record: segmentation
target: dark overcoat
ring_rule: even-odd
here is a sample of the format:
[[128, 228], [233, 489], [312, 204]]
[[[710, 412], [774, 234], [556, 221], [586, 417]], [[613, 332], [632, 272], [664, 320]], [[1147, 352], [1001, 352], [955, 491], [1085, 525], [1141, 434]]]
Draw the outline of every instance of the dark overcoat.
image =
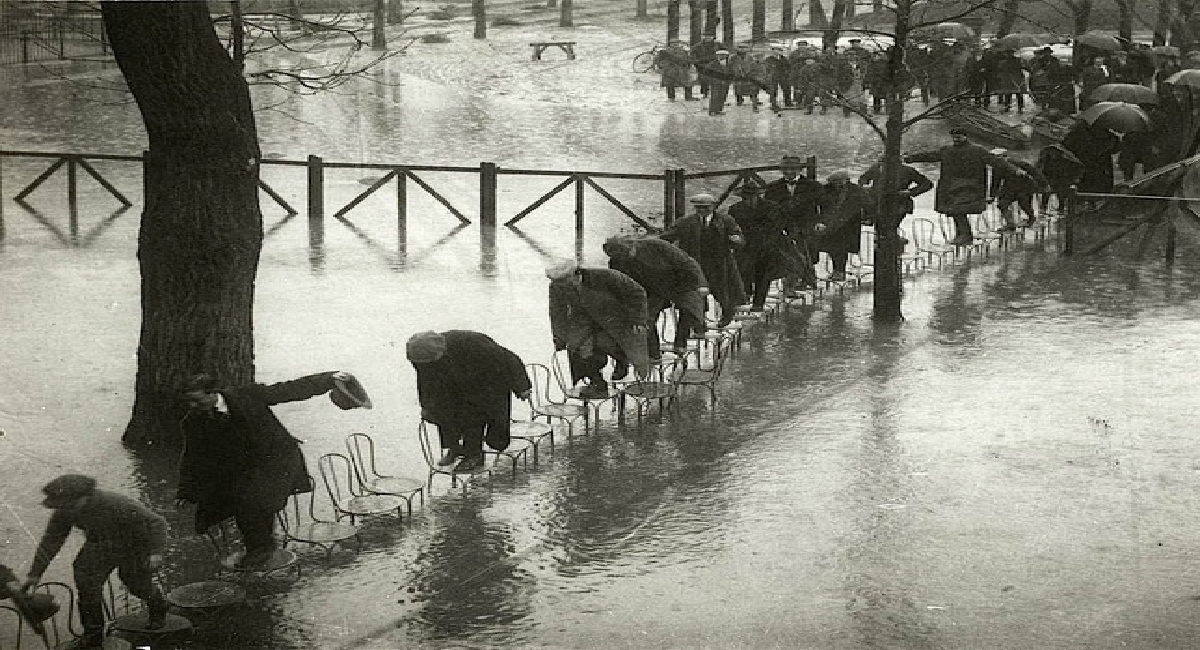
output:
[[817, 237], [817, 249], [832, 254], [859, 252], [861, 239], [862, 223], [870, 220], [875, 207], [868, 191], [857, 185], [847, 182], [838, 187], [831, 184], [825, 186], [822, 201], [821, 218], [827, 229]]
[[[915, 208], [913, 198], [934, 188], [934, 184], [924, 175], [911, 166], [903, 164], [900, 166], [897, 191], [908, 193], [893, 204], [895, 211], [894, 216], [902, 217], [913, 212]], [[882, 163], [876, 163], [859, 177], [858, 184], [869, 188], [874, 203], [878, 205], [880, 189], [883, 181], [882, 176]]]
[[763, 199], [771, 203], [779, 221], [787, 232], [797, 243], [810, 261], [817, 259], [815, 226], [820, 221], [820, 207], [823, 194], [823, 185], [815, 180], [798, 177], [794, 191], [790, 190], [785, 179], [780, 179], [766, 184]]
[[1007, 162], [978, 145], [967, 143], [962, 145], [951, 145], [932, 151], [913, 154], [906, 157], [905, 162], [940, 162], [940, 175], [936, 185], [935, 210], [944, 214], [981, 214], [986, 208], [988, 185], [988, 166], [1011, 172], [1016, 171]]
[[771, 203], [761, 199], [752, 203], [744, 200], [729, 207], [729, 214], [741, 227], [746, 244], [739, 251], [737, 257], [743, 279], [751, 277], [756, 266], [762, 262], [766, 263], [766, 280], [773, 280], [804, 272], [804, 259], [797, 245], [785, 229]]
[[689, 53], [681, 47], [672, 46], [658, 51], [657, 61], [661, 75], [661, 87], [689, 87], [693, 85], [692, 74], [692, 65]]
[[269, 385], [256, 384], [220, 390], [228, 409], [228, 419], [219, 424], [214, 416], [192, 411], [181, 422], [184, 444], [180, 467], [178, 498], [196, 503], [195, 527], [200, 534], [244, 508], [277, 511], [283, 508], [292, 494], [311, 491], [311, 481], [299, 445], [268, 407], [276, 404], [304, 400], [330, 391], [334, 386], [333, 371]]
[[484, 334], [465, 330], [449, 330], [443, 333], [447, 348], [441, 358], [433, 362], [413, 364], [417, 377], [417, 388], [423, 418], [440, 426], [458, 429], [485, 426], [484, 439], [491, 448], [502, 452], [510, 442], [511, 400], [513, 395], [520, 395], [531, 388], [531, 383], [520, 357]]
[[645, 331], [634, 331], [636, 326], [648, 326], [646, 292], [636, 281], [620, 271], [600, 268], [579, 269], [580, 285], [559, 281], [551, 281], [549, 289], [549, 308], [552, 333], [558, 347], [559, 343], [567, 349], [580, 351], [583, 356], [591, 356], [591, 350], [596, 349], [612, 356], [619, 355], [632, 364], [637, 372], [643, 376], [647, 373], [649, 361]]
[[[676, 245], [699, 263], [713, 297], [719, 304], [728, 309], [743, 304], [746, 300], [743, 281], [736, 262], [735, 251], [744, 245], [743, 233], [735, 220], [727, 214], [718, 212], [713, 214], [709, 224], [706, 228], [699, 215], [690, 215], [676, 221], [672, 227], [660, 234], [661, 238]], [[735, 237], [741, 241], [731, 241]]]
[[1019, 159], [1014, 159], [1009, 161], [1013, 166], [1024, 171], [1025, 175], [1005, 173], [997, 173], [993, 175], [992, 184], [992, 195], [1001, 203], [1008, 203], [1021, 197], [1035, 194], [1048, 186], [1047, 180], [1035, 165]]
[[1083, 166], [1082, 175], [1077, 186], [1078, 192], [1091, 193], [1110, 193], [1114, 186], [1113, 157], [1119, 150], [1120, 140], [1107, 129], [1093, 127], [1081, 120], [1063, 137], [1062, 146], [1076, 156]]
[[[690, 314], [699, 322], [703, 323], [706, 310], [706, 301], [697, 290], [708, 287], [708, 282], [698, 262], [674, 244], [657, 238], [629, 238], [626, 243], [632, 249], [629, 256], [609, 259], [609, 268], [625, 273], [645, 289], [649, 308], [669, 303]], [[656, 318], [658, 313], [652, 313], [647, 318]]]

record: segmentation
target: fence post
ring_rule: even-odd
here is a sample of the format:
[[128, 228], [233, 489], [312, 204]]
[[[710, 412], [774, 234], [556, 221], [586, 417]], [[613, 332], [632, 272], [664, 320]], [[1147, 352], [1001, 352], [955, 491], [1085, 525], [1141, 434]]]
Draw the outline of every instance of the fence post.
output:
[[485, 228], [495, 228], [497, 215], [497, 201], [498, 167], [495, 163], [483, 162], [480, 166], [480, 225]]
[[78, 237], [79, 229], [78, 192], [78, 164], [76, 158], [72, 156], [67, 159], [68, 185], [68, 200], [69, 222], [70, 233], [73, 241]]
[[686, 201], [686, 170], [682, 169], [676, 169], [674, 187], [675, 191], [674, 204], [674, 214], [675, 218], [681, 218], [687, 214]]
[[1073, 195], [1066, 197], [1066, 203], [1065, 216], [1062, 220], [1062, 229], [1063, 241], [1062, 256], [1073, 256], [1074, 248], [1074, 235], [1077, 199]]
[[397, 251], [402, 264], [406, 264], [407, 260], [407, 188], [408, 172], [405, 168], [398, 171], [396, 178], [397, 222]]
[[811, 155], [807, 158], [806, 165], [808, 172], [809, 178], [813, 180], [817, 180], [817, 160], [816, 156]]
[[581, 174], [574, 174], [575, 186], [575, 220], [576, 240], [577, 258], [582, 256], [585, 227], [585, 176]]
[[1177, 231], [1177, 227], [1172, 219], [1168, 216], [1167, 221], [1166, 246], [1165, 255], [1166, 257], [1165, 262], [1167, 267], [1173, 267], [1176, 255]]
[[324, 251], [323, 247], [324, 239], [324, 190], [323, 183], [324, 171], [322, 158], [314, 155], [309, 155], [307, 159], [307, 179], [309, 243], [310, 262], [314, 268], [320, 268], [323, 264]]
[[663, 181], [664, 194], [663, 203], [664, 227], [669, 228], [675, 222], [674, 207], [674, 173], [672, 169], [664, 169]]

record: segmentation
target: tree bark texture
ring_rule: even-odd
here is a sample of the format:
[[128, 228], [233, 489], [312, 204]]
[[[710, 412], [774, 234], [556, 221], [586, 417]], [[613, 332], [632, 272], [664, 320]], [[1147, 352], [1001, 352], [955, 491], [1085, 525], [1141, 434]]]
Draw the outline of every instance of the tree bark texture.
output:
[[386, 50], [387, 46], [386, 32], [387, 12], [387, 8], [388, 0], [374, 0], [372, 23], [372, 42], [371, 46], [373, 50]]
[[793, 0], [782, 0], [781, 7], [781, 31], [795, 31], [795, 12]]
[[230, 32], [232, 56], [234, 63], [239, 71], [243, 71], [245, 67], [245, 27], [244, 14], [242, 8], [242, 4], [240, 0], [232, 0], [230, 3]]
[[1130, 0], [1116, 0], [1116, 4], [1118, 9], [1118, 36], [1129, 42], [1133, 42], [1133, 17], [1132, 8], [1130, 5]]
[[689, 0], [689, 42], [692, 47], [701, 42], [703, 34], [703, 20], [704, 8], [701, 3], [705, 0]]
[[721, 22], [723, 39], [727, 46], [731, 48], [734, 47], [735, 35], [735, 26], [733, 16], [732, 0], [720, 0], [721, 16]]
[[573, 0], [561, 0], [560, 5], [560, 18], [559, 27], [573, 27]]
[[889, 51], [888, 65], [887, 110], [884, 141], [883, 172], [879, 190], [880, 203], [876, 219], [875, 275], [873, 289], [873, 316], [876, 321], [894, 323], [902, 321], [902, 272], [901, 257], [904, 245], [899, 236], [898, 229], [903, 218], [894, 207], [897, 197], [902, 152], [905, 116], [904, 100], [908, 92], [907, 86], [900, 81], [905, 78], [906, 64], [905, 60], [912, 0], [899, 0], [896, 5], [896, 24], [894, 32], [894, 46]]
[[206, 371], [227, 384], [249, 383], [254, 379], [253, 312], [255, 281], [263, 234], [258, 198], [259, 146], [248, 86], [221, 44], [205, 3], [108, 1], [102, 3], [103, 18], [115, 58], [141, 112], [149, 143], [145, 165], [145, 204], [140, 223], [138, 258], [140, 262], [142, 322], [138, 350], [135, 404], [123, 438], [128, 442], [167, 442], [176, 439], [182, 410], [178, 392], [185, 378]]
[[680, 39], [680, 0], [669, 0], [667, 8], [667, 27], [666, 42], [669, 44]]
[[752, 9], [752, 41], [756, 43], [761, 43], [766, 42], [766, 0], [753, 0]]
[[472, 0], [472, 12], [474, 20], [474, 30], [473, 37], [476, 39], [487, 39], [487, 24], [486, 5], [485, 0]]
[[825, 29], [827, 25], [828, 20], [821, 0], [810, 0], [809, 6], [810, 10], [809, 23], [809, 27], [815, 29]]
[[702, 34], [716, 37], [717, 27], [720, 22], [719, 9], [719, 5], [718, 0], [705, 0], [704, 30]]
[[827, 49], [832, 47], [836, 47], [840, 31], [843, 27], [845, 20], [845, 16], [849, 0], [835, 0], [833, 5], [832, 16], [823, 35], [823, 47]]
[[995, 35], [996, 39], [1005, 36], [1013, 32], [1015, 27], [1020, 8], [1020, 0], [1005, 0], [1002, 6], [1001, 14]]

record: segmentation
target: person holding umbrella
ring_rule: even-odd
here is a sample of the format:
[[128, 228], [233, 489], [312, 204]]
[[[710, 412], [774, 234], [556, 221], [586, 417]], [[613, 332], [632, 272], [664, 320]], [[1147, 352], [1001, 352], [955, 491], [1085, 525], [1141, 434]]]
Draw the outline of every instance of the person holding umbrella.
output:
[[1090, 66], [1084, 69], [1080, 74], [1081, 90], [1081, 99], [1080, 106], [1085, 109], [1095, 104], [1099, 100], [1092, 99], [1093, 92], [1105, 84], [1114, 83], [1113, 75], [1103, 56], [1096, 56], [1091, 62]]

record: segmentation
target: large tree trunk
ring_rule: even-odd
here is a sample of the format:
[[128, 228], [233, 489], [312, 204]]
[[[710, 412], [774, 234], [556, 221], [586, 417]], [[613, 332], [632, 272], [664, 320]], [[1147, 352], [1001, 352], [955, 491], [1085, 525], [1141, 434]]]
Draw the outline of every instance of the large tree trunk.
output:
[[680, 0], [668, 0], [667, 13], [667, 27], [666, 42], [669, 44], [678, 40], [680, 35]]
[[795, 12], [793, 0], [782, 0], [781, 7], [781, 22], [780, 31], [795, 31]]
[[371, 46], [373, 50], [386, 50], [387, 46], [386, 32], [387, 12], [387, 8], [388, 0], [374, 0], [372, 23], [372, 42]]
[[1004, 0], [1001, 12], [1001, 16], [997, 28], [995, 36], [997, 38], [1005, 36], [1013, 32], [1015, 27], [1020, 8], [1020, 0]]
[[721, 20], [723, 39], [728, 47], [734, 47], [735, 35], [735, 27], [733, 17], [732, 0], [720, 0], [721, 10]]
[[829, 48], [836, 47], [840, 31], [843, 27], [848, 4], [850, 0], [835, 0], [833, 7], [832, 16], [823, 35], [823, 47], [827, 49]]
[[753, 0], [752, 9], [752, 42], [757, 43], [761, 43], [766, 42], [766, 0]]
[[816, 29], [824, 29], [827, 25], [828, 20], [821, 0], [810, 0], [809, 6], [810, 10], [809, 21], [809, 28]]
[[1118, 36], [1129, 42], [1133, 42], [1133, 15], [1129, 0], [1116, 0], [1119, 18], [1118, 25]]
[[245, 65], [245, 25], [244, 14], [240, 0], [231, 0], [230, 5], [230, 22], [231, 54], [234, 64], [239, 72], [244, 71]]
[[1158, 8], [1153, 37], [1153, 45], [1158, 46], [1166, 45], [1168, 42], [1168, 36], [1173, 16], [1173, 0], [1159, 0]]
[[142, 322], [138, 351], [135, 404], [123, 438], [128, 442], [165, 442], [175, 439], [182, 411], [178, 392], [184, 379], [196, 372], [209, 372], [230, 386], [254, 381], [253, 312], [255, 279], [263, 235], [258, 199], [259, 146], [248, 86], [217, 37], [206, 4], [191, 2], [138, 2], [107, 0], [102, 3], [103, 18], [115, 58], [140, 109], [149, 141], [145, 171], [145, 203], [139, 234]]
[[876, 321], [894, 323], [902, 321], [902, 276], [901, 257], [904, 246], [897, 231], [903, 216], [896, 214], [894, 204], [897, 199], [905, 116], [905, 101], [908, 90], [904, 82], [906, 65], [905, 60], [911, 8], [911, 0], [899, 0], [896, 4], [897, 19], [894, 34], [894, 45], [889, 52], [889, 71], [882, 179], [878, 182], [880, 200], [876, 220], [876, 245], [873, 293], [873, 316]]

